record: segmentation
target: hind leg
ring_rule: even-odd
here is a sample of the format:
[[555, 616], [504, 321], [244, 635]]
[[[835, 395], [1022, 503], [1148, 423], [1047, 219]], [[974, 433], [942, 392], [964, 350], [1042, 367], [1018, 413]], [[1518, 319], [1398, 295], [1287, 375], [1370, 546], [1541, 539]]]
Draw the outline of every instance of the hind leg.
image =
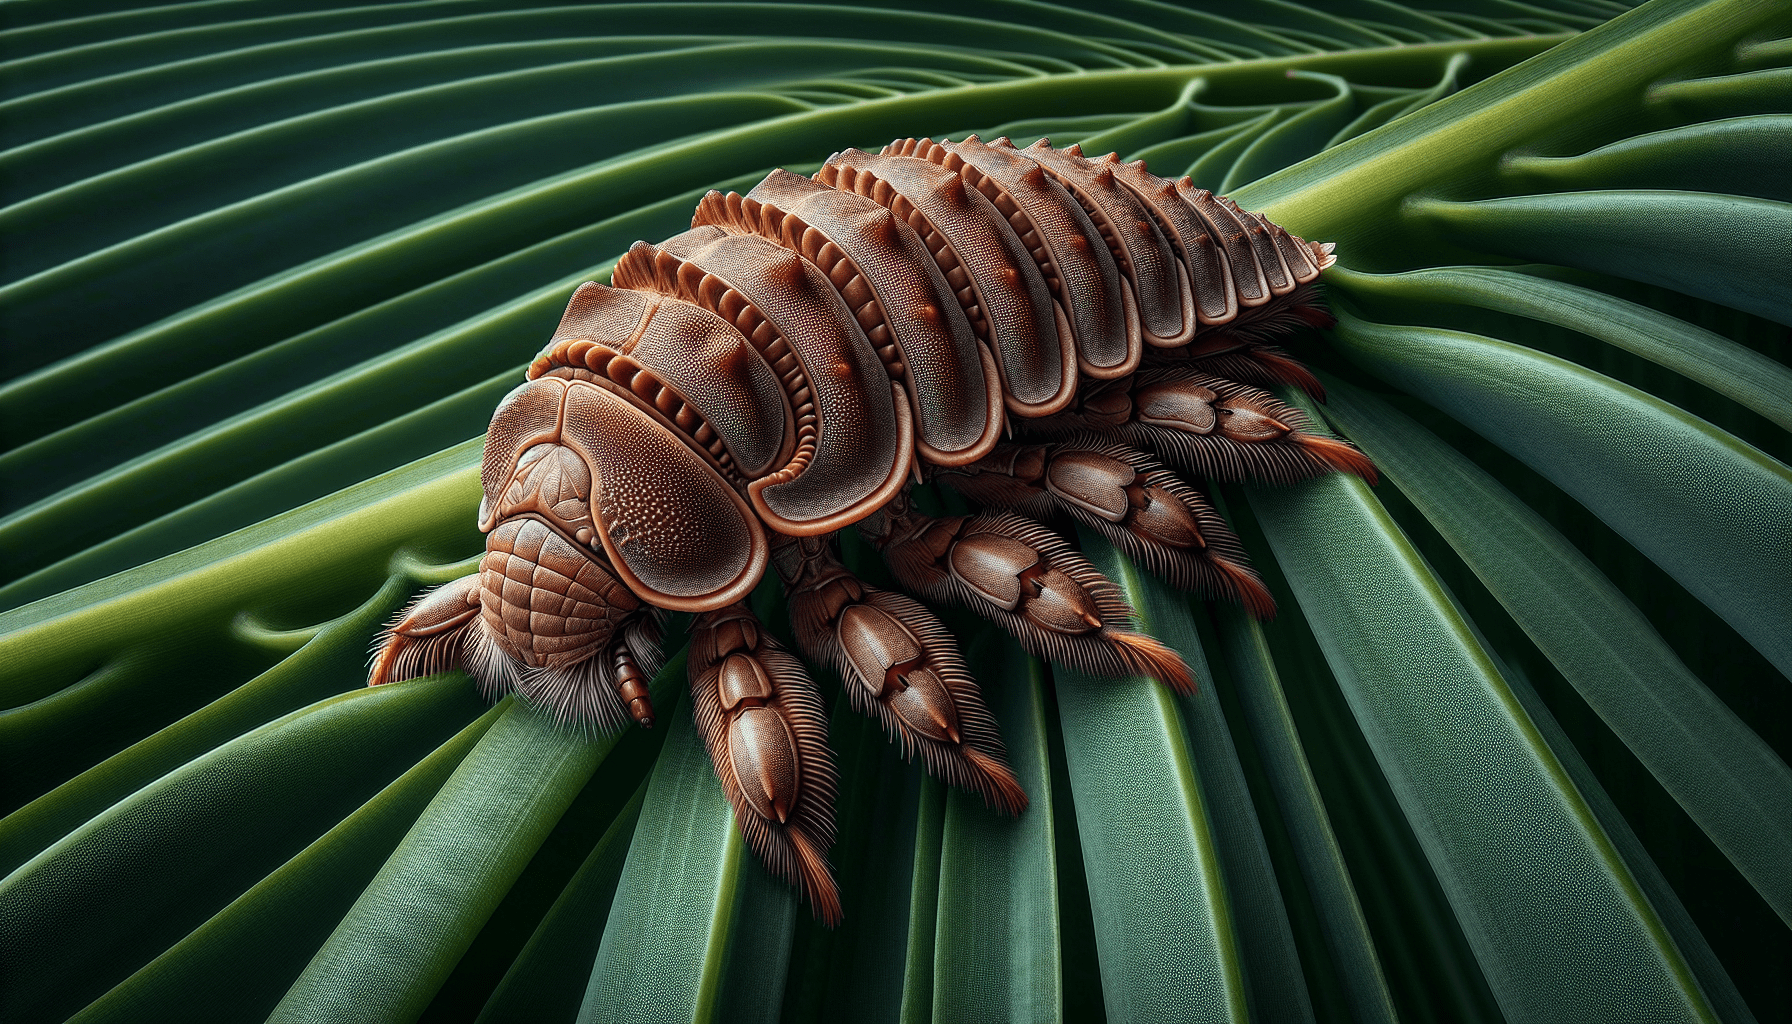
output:
[[1115, 586], [1064, 540], [1039, 523], [1003, 512], [935, 519], [909, 510], [904, 497], [860, 523], [861, 532], [883, 551], [889, 566], [906, 588], [929, 599], [961, 603], [1013, 634], [1030, 653], [1100, 675], [1146, 674], [1183, 693], [1193, 689], [1193, 677], [1179, 656], [1152, 638], [1134, 630], [1133, 614]]
[[982, 506], [1007, 510], [1040, 520], [1060, 511], [1092, 527], [1132, 559], [1179, 588], [1242, 602], [1258, 619], [1274, 615], [1274, 601], [1247, 561], [1241, 543], [1206, 496], [1142, 451], [1087, 438], [1058, 444], [1001, 446], [983, 459], [963, 467], [935, 469], [934, 477]]
[[1147, 367], [1173, 367], [1268, 389], [1284, 385], [1296, 386], [1316, 400], [1325, 401], [1325, 388], [1308, 368], [1279, 347], [1261, 341], [1238, 337], [1223, 332], [1199, 334], [1189, 345], [1179, 348], [1153, 349], [1148, 352], [1145, 361]]
[[1097, 384], [1080, 393], [1077, 407], [1053, 417], [1020, 422], [1029, 433], [1062, 437], [1091, 432], [1155, 450], [1166, 461], [1205, 478], [1289, 483], [1338, 471], [1353, 473], [1373, 483], [1377, 479], [1373, 463], [1351, 443], [1308, 431], [1307, 416], [1258, 388], [1183, 368], [1147, 369], [1129, 377]]

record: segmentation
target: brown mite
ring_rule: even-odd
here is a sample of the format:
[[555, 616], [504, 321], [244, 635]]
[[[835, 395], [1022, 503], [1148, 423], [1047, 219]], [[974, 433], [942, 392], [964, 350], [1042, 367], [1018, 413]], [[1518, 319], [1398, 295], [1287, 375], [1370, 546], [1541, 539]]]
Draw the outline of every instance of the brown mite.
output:
[[[991, 715], [948, 633], [922, 602], [861, 583], [837, 560], [833, 533], [856, 524], [916, 598], [966, 605], [1013, 634], [1030, 653], [1095, 674], [1151, 676], [1180, 691], [1194, 684], [1180, 656], [1137, 630], [1118, 588], [1039, 519], [1062, 513], [1088, 525], [1170, 583], [1272, 615], [1274, 603], [1214, 505], [1182, 476], [1286, 482], [1340, 470], [1375, 479], [1372, 463], [1351, 444], [1307, 432], [1304, 416], [1259, 388], [1288, 383], [1322, 398], [1313, 374], [1265, 339], [1303, 325], [1329, 324], [1313, 283], [1333, 260], [1330, 245], [1308, 243], [1218, 195], [1148, 174], [1143, 163], [972, 136], [959, 143], [903, 139], [876, 153], [837, 153], [813, 179], [776, 170], [746, 195], [708, 193], [687, 232], [658, 244], [635, 243], [606, 285], [579, 286], [553, 339], [496, 411], [485, 443], [479, 527], [489, 538], [480, 571], [420, 596], [378, 641], [371, 685], [463, 667], [494, 695], [514, 690], [565, 720], [606, 729], [654, 720], [646, 682], [659, 665], [659, 626], [666, 610], [695, 612], [688, 658], [694, 717], [744, 836], [769, 868], [794, 884], [828, 925], [842, 916], [830, 865], [836, 781], [822, 702], [806, 668], [764, 629], [744, 602], [770, 562], [785, 583], [800, 653], [839, 672], [853, 707], [873, 715], [936, 775], [1012, 815], [1026, 806]], [[915, 479], [951, 485], [985, 512], [932, 518], [911, 509], [906, 490]]]

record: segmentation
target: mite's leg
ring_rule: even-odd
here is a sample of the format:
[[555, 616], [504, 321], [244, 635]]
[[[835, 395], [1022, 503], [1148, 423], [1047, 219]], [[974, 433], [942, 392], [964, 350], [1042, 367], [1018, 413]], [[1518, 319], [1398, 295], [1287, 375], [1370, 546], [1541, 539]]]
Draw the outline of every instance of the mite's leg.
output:
[[1298, 387], [1316, 400], [1325, 401], [1324, 387], [1308, 368], [1279, 347], [1226, 333], [1200, 334], [1188, 345], [1176, 348], [1154, 348], [1147, 351], [1146, 362], [1152, 366], [1173, 367], [1265, 388], [1287, 385]]
[[1274, 298], [1265, 305], [1241, 309], [1237, 317], [1222, 325], [1215, 325], [1211, 330], [1214, 335], [1229, 339], [1256, 343], [1269, 338], [1303, 329], [1332, 327], [1336, 321], [1323, 304], [1319, 288], [1312, 282], [1297, 285], [1294, 291]]
[[1258, 619], [1274, 615], [1274, 600], [1248, 563], [1239, 540], [1205, 496], [1143, 452], [1093, 439], [1048, 445], [1003, 445], [980, 461], [962, 467], [935, 469], [935, 479], [950, 485], [980, 505], [1005, 509], [1038, 519], [1060, 509], [1096, 530], [1131, 558], [1179, 588], [1242, 602]]
[[[615, 689], [621, 702], [625, 704], [631, 717], [644, 728], [651, 728], [654, 723], [654, 711], [649, 691], [650, 680], [654, 672], [645, 670], [628, 646], [618, 646], [613, 653], [614, 671], [613, 676]], [[655, 657], [649, 663], [657, 666], [659, 658]]]
[[1028, 798], [1007, 764], [997, 726], [947, 631], [930, 612], [911, 599], [864, 585], [833, 557], [830, 538], [799, 538], [774, 549], [773, 556], [789, 591], [793, 633], [807, 657], [835, 667], [855, 708], [878, 717], [890, 734], [901, 739], [907, 756], [919, 750], [930, 772], [948, 784], [978, 792], [990, 806], [1009, 814], [1019, 814]]
[[773, 641], [743, 602], [699, 615], [692, 629], [688, 658], [693, 715], [744, 838], [770, 870], [793, 883], [810, 903], [815, 917], [831, 928], [839, 923], [842, 913], [836, 883], [825, 854], [835, 838], [834, 805], [839, 782], [827, 741], [827, 715], [817, 691], [798, 661]]
[[1377, 476], [1371, 460], [1348, 442], [1308, 432], [1306, 416], [1257, 388], [1184, 369], [1155, 369], [1089, 388], [1073, 411], [1036, 421], [1020, 421], [1030, 432], [1062, 435], [1092, 430], [1156, 450], [1165, 460], [1208, 478], [1288, 483], [1337, 471], [1354, 473], [1373, 483]]
[[1193, 690], [1193, 677], [1179, 656], [1152, 638], [1133, 630], [1133, 614], [1115, 586], [1067, 543], [1041, 524], [1005, 512], [936, 519], [908, 511], [900, 500], [864, 521], [860, 530], [882, 549], [896, 577], [909, 589], [933, 600], [956, 600], [1006, 629], [1032, 654], [1098, 675], [1148, 675], [1181, 692]]
[[480, 576], [476, 572], [420, 594], [376, 637], [368, 685], [376, 685], [424, 676], [468, 666], [466, 647], [472, 634], [480, 632]]

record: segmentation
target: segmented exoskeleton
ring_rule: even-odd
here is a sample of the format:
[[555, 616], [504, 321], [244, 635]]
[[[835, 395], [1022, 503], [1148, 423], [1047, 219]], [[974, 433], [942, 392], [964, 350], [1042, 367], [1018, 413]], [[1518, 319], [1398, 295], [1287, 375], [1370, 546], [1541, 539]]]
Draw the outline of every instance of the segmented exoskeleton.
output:
[[[829, 862], [836, 783], [821, 699], [803, 665], [767, 633], [744, 602], [770, 561], [786, 583], [795, 639], [808, 660], [834, 667], [854, 706], [873, 715], [935, 774], [1013, 815], [1026, 807], [993, 721], [949, 634], [921, 602], [863, 584], [837, 560], [831, 534], [856, 524], [913, 596], [968, 606], [1011, 632], [1029, 652], [1094, 673], [1149, 675], [1180, 691], [1194, 684], [1179, 656], [1136, 629], [1117, 588], [1039, 519], [1061, 512], [1087, 524], [1173, 585], [1239, 601], [1266, 617], [1274, 602], [1204, 493], [1157, 459], [1204, 478], [1291, 481], [1340, 469], [1373, 479], [1372, 464], [1350, 444], [1306, 432], [1303, 416], [1258, 388], [1289, 383], [1321, 398], [1313, 375], [1263, 339], [1297, 326], [1328, 323], [1313, 286], [1331, 253], [1210, 192], [1148, 174], [1143, 163], [973, 137], [957, 143], [904, 139], [874, 155], [852, 149], [831, 158], [813, 179], [776, 170], [746, 195], [708, 193], [687, 232], [656, 245], [638, 242], [616, 266], [612, 286], [582, 284], [551, 341], [495, 414], [485, 443], [479, 528], [489, 536], [480, 571], [423, 595], [382, 636], [370, 674], [375, 684], [463, 666], [495, 694], [514, 690], [568, 720], [609, 728], [654, 718], [648, 692], [664, 610], [695, 612], [688, 658], [693, 714], [744, 835], [767, 865], [799, 887], [825, 923], [841, 917]], [[986, 510], [973, 516], [926, 517], [907, 502], [910, 481], [934, 479]]]

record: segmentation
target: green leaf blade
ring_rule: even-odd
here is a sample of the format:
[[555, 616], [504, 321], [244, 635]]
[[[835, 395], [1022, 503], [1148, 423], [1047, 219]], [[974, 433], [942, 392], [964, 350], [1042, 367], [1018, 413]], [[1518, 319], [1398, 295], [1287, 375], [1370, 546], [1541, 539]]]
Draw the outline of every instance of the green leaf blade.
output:
[[1337, 333], [1339, 347], [1359, 364], [1435, 405], [1526, 462], [1594, 512], [1724, 618], [1783, 673], [1792, 678], [1792, 632], [1785, 629], [1787, 609], [1792, 609], [1792, 535], [1782, 525], [1792, 521], [1792, 470], [1749, 445], [1668, 404], [1577, 365], [1507, 342], [1458, 332], [1374, 324], [1344, 312]]
[[1417, 301], [1458, 303], [1519, 315], [1572, 329], [1663, 365], [1730, 398], [1788, 430], [1792, 430], [1792, 368], [1720, 335], [1661, 312], [1586, 288], [1510, 270], [1487, 267], [1445, 267], [1391, 275], [1369, 275], [1334, 266], [1329, 281], [1359, 294], [1397, 297]]
[[648, 782], [644, 781], [614, 820], [534, 932], [478, 1015], [478, 1024], [519, 1024], [548, 1019], [573, 1019], [577, 1014], [590, 962], [595, 958], [602, 931], [593, 927], [596, 920], [607, 917], [645, 797]]
[[273, 1012], [276, 1019], [413, 1019], [422, 1011], [541, 842], [613, 746], [615, 737], [595, 741], [557, 724], [537, 709], [514, 703], [462, 763]]
[[1063, 1019], [1055, 853], [1051, 836], [1055, 795], [1050, 788], [1042, 666], [1010, 643], [982, 643], [970, 656], [970, 665], [1001, 728], [1009, 763], [1031, 801], [1019, 819], [1002, 818], [970, 793], [954, 789], [948, 796], [942, 844], [933, 974], [932, 1018], [936, 1020], [1022, 1020], [1046, 1022]]
[[1196, 693], [1175, 695], [1203, 805], [1208, 817], [1244, 971], [1248, 1005], [1253, 1015], [1288, 1021], [1312, 1020], [1314, 1011], [1289, 923], [1286, 905], [1271, 862], [1256, 809], [1216, 689], [1206, 655], [1184, 595], [1125, 560], [1113, 547], [1097, 545], [1086, 533], [1083, 538], [1094, 563], [1118, 583], [1129, 604], [1139, 611], [1141, 627], [1178, 653], [1189, 666], [1197, 683]]
[[1792, 204], [1736, 196], [1674, 191], [1601, 191], [1501, 198], [1465, 203], [1424, 200], [1408, 204], [1414, 217], [1439, 225], [1449, 240], [1476, 250], [1529, 260], [1559, 263], [1671, 288], [1785, 324], [1792, 324], [1792, 302], [1784, 286], [1783, 255], [1792, 249]]
[[1518, 1019], [1714, 1019], [1711, 1009], [1626, 868], [1464, 622], [1418, 556], [1360, 481], [1334, 476], [1273, 491], [1250, 488], [1251, 503], [1377, 758], [1429, 858], [1503, 1010]]
[[1328, 948], [1338, 967], [1354, 1019], [1365, 1022], [1394, 1022], [1398, 1016], [1361, 906], [1284, 696], [1271, 651], [1260, 627], [1241, 609], [1227, 606], [1218, 610], [1220, 636], [1225, 657], [1252, 733], [1263, 755], [1284, 819], [1293, 836], [1304, 878], [1318, 908]]
[[[780, 962], [773, 971], [752, 958], [770, 955], [775, 961], [787, 955], [796, 906], [795, 894], [771, 877], [746, 847], [689, 712], [681, 710], [670, 718], [668, 738], [655, 768], [578, 1015], [580, 1023], [652, 1019], [702, 1021], [732, 1019], [731, 1012], [776, 1013], [785, 974]], [[744, 966], [731, 977], [731, 959], [739, 955]]]
[[[1110, 1021], [1144, 1017], [1165, 1006], [1185, 1007], [1193, 1019], [1205, 1021], [1242, 1021], [1248, 1017], [1244, 968], [1216, 843], [1176, 701], [1160, 683], [1146, 678], [1104, 679], [1061, 668], [1057, 673], [1063, 735], [1101, 961], [1104, 1000]], [[1132, 785], [1139, 777], [1160, 780], [1155, 788]]]
[[193, 992], [205, 991], [207, 1011], [218, 1019], [265, 1019], [333, 928], [469, 750], [503, 712], [494, 708], [442, 745], [331, 830], [157, 958], [70, 1019], [72, 1023], [93, 1024], [179, 1018], [193, 1013]]
[[1631, 603], [1563, 537], [1484, 472], [1384, 402], [1340, 382], [1330, 387], [1327, 415], [1357, 440], [1432, 522], [1572, 684], [1731, 859], [1781, 917], [1792, 924], [1792, 769], [1692, 674]]
[[113, 806], [0, 881], [0, 962], [10, 980], [0, 1003], [0, 1015], [23, 1019], [61, 1018], [81, 1008], [205, 921], [336, 823], [478, 714], [480, 702], [456, 675], [343, 694], [289, 715], [215, 749]]

